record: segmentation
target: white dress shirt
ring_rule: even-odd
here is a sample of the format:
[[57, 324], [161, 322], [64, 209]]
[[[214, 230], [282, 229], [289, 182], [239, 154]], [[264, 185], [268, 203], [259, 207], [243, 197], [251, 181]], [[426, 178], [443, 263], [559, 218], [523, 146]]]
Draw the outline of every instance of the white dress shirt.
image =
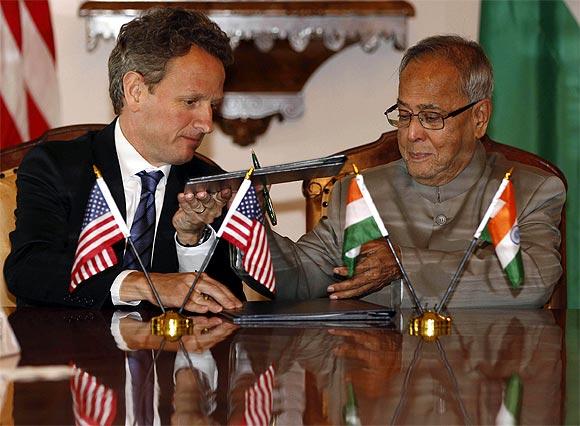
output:
[[[126, 222], [130, 230], [140, 199], [141, 191], [141, 180], [137, 173], [144, 170], [148, 172], [159, 170], [163, 172], [163, 176], [157, 186], [155, 194], [156, 228], [161, 214], [167, 181], [172, 165], [163, 165], [159, 167], [155, 167], [142, 157], [126, 138], [121, 129], [119, 119], [115, 126], [115, 144], [122, 177], [126, 206]], [[209, 239], [195, 247], [185, 247], [179, 244], [175, 236], [175, 241], [179, 266], [179, 272], [192, 272], [198, 270], [215, 239], [215, 231], [210, 227], [212, 234]], [[120, 288], [124, 279], [133, 270], [125, 270], [116, 277], [110, 289], [113, 305], [138, 305], [141, 300], [129, 301], [120, 301]], [[152, 259], [156, 255], [153, 250]]]

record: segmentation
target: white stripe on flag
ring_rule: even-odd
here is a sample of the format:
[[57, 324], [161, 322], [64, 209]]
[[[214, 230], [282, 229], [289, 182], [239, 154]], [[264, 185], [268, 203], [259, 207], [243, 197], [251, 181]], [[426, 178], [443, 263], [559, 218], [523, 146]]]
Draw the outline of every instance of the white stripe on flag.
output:
[[346, 228], [362, 221], [370, 217], [372, 217], [372, 213], [370, 211], [364, 198], [360, 198], [347, 204], [347, 212], [345, 216], [345, 223], [344, 227]]
[[0, 38], [2, 45], [0, 49], [0, 94], [19, 132], [22, 141], [30, 139], [28, 128], [28, 116], [26, 102], [26, 97], [22, 67], [22, 56], [1, 8], [0, 9]]
[[[508, 232], [497, 245], [495, 248], [496, 254], [501, 264], [503, 269], [504, 269], [510, 264], [517, 254], [520, 248], [520, 246], [514, 243], [511, 238], [511, 232]], [[517, 226], [517, 220], [514, 224], [514, 226]]]
[[22, 45], [24, 54], [23, 59], [23, 71], [26, 84], [31, 96], [50, 127], [56, 126], [59, 120], [58, 86], [55, 67], [51, 54], [36, 26], [29, 12], [27, 7], [21, 7], [22, 39]]
[[124, 236], [126, 238], [130, 236], [130, 231], [125, 222], [114, 200], [106, 183], [103, 178], [97, 178], [96, 182], [102, 194], [106, 201], [110, 211]]
[[244, 179], [230, 206], [222, 223], [222, 224], [216, 233], [217, 238], [221, 238], [221, 237], [231, 218], [234, 213], [236, 213], [238, 207], [248, 190], [251, 185], [251, 179]]
[[363, 176], [359, 174], [356, 177], [359, 188], [363, 197], [366, 202], [369, 209], [380, 231], [382, 236], [385, 237], [389, 235], [387, 230], [381, 217], [374, 203], [370, 194], [365, 185]]

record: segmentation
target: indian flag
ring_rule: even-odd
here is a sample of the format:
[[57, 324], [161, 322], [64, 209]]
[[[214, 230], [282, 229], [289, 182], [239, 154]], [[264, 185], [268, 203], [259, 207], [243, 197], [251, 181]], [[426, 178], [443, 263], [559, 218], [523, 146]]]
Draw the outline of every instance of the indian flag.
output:
[[519, 420], [520, 414], [523, 385], [519, 375], [513, 374], [507, 381], [501, 406], [496, 418], [496, 426], [511, 426], [519, 424]]
[[367, 189], [362, 175], [358, 174], [351, 180], [348, 191], [345, 221], [343, 249], [342, 251], [344, 264], [348, 267], [349, 277], [353, 276], [356, 263], [356, 258], [360, 253], [361, 246], [367, 242], [388, 236], [388, 233]]
[[496, 203], [492, 212], [485, 232], [482, 238], [493, 243], [498, 258], [512, 285], [512, 288], [518, 288], [522, 283], [524, 279], [524, 273], [520, 247], [520, 234], [518, 225], [515, 198], [515, 194], [513, 184], [509, 181], [502, 194]]

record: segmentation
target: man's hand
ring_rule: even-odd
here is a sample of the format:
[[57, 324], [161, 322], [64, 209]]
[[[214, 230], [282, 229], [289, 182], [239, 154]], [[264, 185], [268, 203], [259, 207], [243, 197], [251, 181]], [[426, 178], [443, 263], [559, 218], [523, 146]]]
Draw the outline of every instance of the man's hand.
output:
[[[238, 308], [243, 305], [223, 284], [203, 273], [185, 306], [185, 310], [198, 313], [219, 312], [223, 309], [231, 309]], [[196, 273], [150, 273], [151, 279], [165, 307], [180, 307], [191, 285], [196, 277]], [[156, 305], [158, 304], [149, 286], [143, 273], [135, 271], [131, 273], [124, 279], [120, 289], [121, 300], [125, 301], [134, 300], [146, 300]]]
[[[181, 339], [187, 352], [201, 352], [210, 349], [217, 344], [225, 339], [239, 328], [237, 325], [224, 321], [220, 318], [214, 317], [195, 316], [189, 318], [193, 325], [192, 334], [188, 334], [181, 337]], [[122, 337], [125, 343], [130, 350], [137, 350], [150, 349], [157, 350], [161, 348], [162, 341], [164, 341], [163, 350], [168, 351], [176, 352], [180, 350], [180, 346], [179, 342], [167, 341], [163, 336], [153, 335], [151, 332], [151, 322], [145, 322], [129, 317], [125, 317], [119, 320], [119, 328]]]
[[193, 329], [192, 334], [182, 336], [182, 341], [187, 352], [195, 352], [199, 353], [209, 349], [224, 340], [240, 327], [236, 325], [225, 321], [220, 318], [216, 317], [209, 318], [198, 316], [191, 318], [193, 322]]
[[[361, 249], [361, 252], [357, 259], [354, 277], [344, 281], [330, 285], [327, 290], [330, 294], [330, 299], [339, 299], [359, 297], [378, 291], [394, 280], [401, 278], [401, 274], [396, 262], [385, 240], [377, 240], [364, 244]], [[347, 267], [343, 266], [334, 269], [334, 273], [345, 277], [349, 274]], [[395, 245], [395, 250], [399, 250]]]
[[375, 329], [361, 330], [355, 329], [329, 329], [329, 334], [342, 337], [344, 341], [334, 346], [333, 353], [336, 357], [347, 360], [347, 380], [352, 381], [355, 388], [367, 397], [377, 399], [389, 392], [392, 388], [384, 385], [392, 379], [394, 374], [400, 372], [402, 363], [402, 335], [391, 330]]
[[177, 234], [177, 238], [180, 243], [184, 245], [194, 245], [198, 242], [202, 235], [203, 230], [207, 224], [211, 224], [215, 219], [221, 215], [223, 207], [227, 204], [230, 199], [232, 194], [230, 189], [224, 189], [219, 192], [212, 194], [204, 191], [195, 193], [182, 193], [178, 194], [178, 198], [179, 208], [173, 217], [172, 222]]

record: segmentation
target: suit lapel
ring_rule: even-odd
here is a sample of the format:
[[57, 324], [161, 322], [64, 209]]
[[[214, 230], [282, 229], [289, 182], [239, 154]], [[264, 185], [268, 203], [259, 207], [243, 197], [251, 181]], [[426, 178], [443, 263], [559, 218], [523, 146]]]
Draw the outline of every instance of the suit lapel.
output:
[[114, 131], [116, 120], [95, 135], [91, 141], [96, 165], [100, 170], [105, 181], [122, 216], [126, 221], [126, 206], [123, 183], [117, 154], [115, 146]]

